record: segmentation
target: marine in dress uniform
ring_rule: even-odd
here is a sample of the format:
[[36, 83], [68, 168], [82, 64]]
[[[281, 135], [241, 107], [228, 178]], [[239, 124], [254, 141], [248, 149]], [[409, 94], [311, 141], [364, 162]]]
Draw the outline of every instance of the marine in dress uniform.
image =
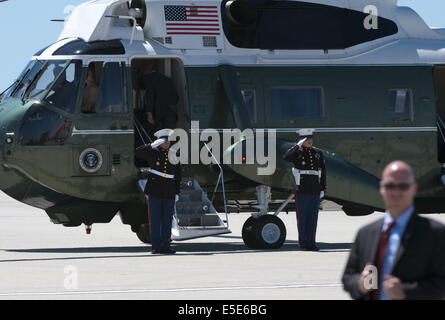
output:
[[167, 138], [175, 131], [168, 129], [164, 129], [154, 133], [158, 140], [150, 144], [144, 145], [137, 148], [135, 156], [148, 162], [150, 172], [148, 177], [146, 186], [144, 191], [148, 198], [148, 210], [150, 230], [150, 235], [152, 246], [152, 253], [158, 253], [173, 254], [176, 252], [170, 248], [171, 229], [175, 203], [179, 198], [182, 173], [182, 167], [180, 163], [176, 164], [172, 164], [169, 160], [169, 153], [170, 143]]
[[314, 129], [303, 129], [296, 132], [300, 135], [301, 140], [284, 154], [283, 158], [287, 161], [292, 162], [294, 166], [292, 170], [295, 180], [295, 197], [299, 243], [299, 247], [304, 250], [315, 251], [319, 250], [315, 240], [320, 200], [324, 195], [326, 188], [326, 168], [325, 161], [322, 151], [312, 146], [313, 136]]

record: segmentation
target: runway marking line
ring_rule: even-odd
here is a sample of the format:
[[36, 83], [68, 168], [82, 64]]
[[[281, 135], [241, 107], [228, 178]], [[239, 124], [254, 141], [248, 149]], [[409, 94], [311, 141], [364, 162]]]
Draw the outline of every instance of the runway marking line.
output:
[[295, 289], [310, 288], [333, 287], [341, 287], [343, 284], [333, 283], [328, 284], [298, 284], [284, 285], [262, 286], [250, 286], [228, 287], [214, 287], [192, 288], [183, 288], [161, 289], [141, 289], [119, 290], [107, 290], [75, 291], [49, 292], [29, 292], [7, 293], [0, 293], [0, 297], [17, 296], [29, 296], [62, 295], [86, 295], [109, 294], [127, 294], [150, 293], [168, 293], [198, 291], [222, 291], [224, 290], [229, 291], [233, 290], [238, 291], [244, 290], [265, 289]]

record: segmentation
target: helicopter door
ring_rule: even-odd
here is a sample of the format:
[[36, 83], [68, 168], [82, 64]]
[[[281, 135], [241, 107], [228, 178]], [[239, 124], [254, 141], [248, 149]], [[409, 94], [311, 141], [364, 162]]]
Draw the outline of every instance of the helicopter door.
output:
[[116, 61], [91, 61], [85, 69], [83, 79], [84, 85], [81, 94], [81, 103], [77, 112], [79, 116], [74, 122], [72, 135], [73, 143], [73, 159], [77, 161], [73, 167], [73, 176], [87, 176], [92, 175], [106, 176], [112, 174], [116, 165], [125, 166], [125, 159], [130, 160], [131, 151], [133, 147], [133, 121], [129, 111], [127, 77], [126, 61]]

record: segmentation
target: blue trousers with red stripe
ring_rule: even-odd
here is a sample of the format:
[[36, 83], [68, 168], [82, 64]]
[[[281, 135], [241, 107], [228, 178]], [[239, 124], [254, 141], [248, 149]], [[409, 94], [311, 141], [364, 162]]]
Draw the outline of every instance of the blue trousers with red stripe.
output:
[[148, 196], [148, 210], [150, 229], [150, 237], [152, 246], [152, 250], [166, 250], [170, 249], [170, 243], [172, 222], [174, 211], [175, 200], [166, 200]]
[[301, 194], [296, 193], [295, 198], [297, 221], [299, 243], [299, 247], [312, 248], [316, 246], [316, 240], [315, 242], [318, 219], [320, 199], [319, 195], [315, 195]]

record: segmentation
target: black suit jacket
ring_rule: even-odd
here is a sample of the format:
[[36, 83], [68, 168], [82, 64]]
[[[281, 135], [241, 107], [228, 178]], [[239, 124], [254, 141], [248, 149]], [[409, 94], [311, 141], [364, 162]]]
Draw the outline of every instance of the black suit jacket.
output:
[[[445, 299], [445, 230], [443, 225], [433, 220], [421, 217], [414, 212], [404, 232], [393, 266], [392, 275], [401, 279], [407, 299], [419, 300], [424, 299]], [[352, 246], [350, 254], [342, 279], [345, 290], [355, 299], [371, 299], [371, 294], [362, 295], [358, 290], [358, 282], [361, 274], [367, 263], [375, 264], [377, 250], [384, 219], [381, 219], [360, 229]]]
[[143, 82], [144, 86], [147, 91], [147, 104], [145, 107], [145, 113], [150, 112], [154, 115], [155, 119], [159, 118], [163, 118], [167, 113], [176, 111], [175, 109], [177, 102], [178, 104], [179, 97], [174, 87], [172, 80], [166, 76], [160, 73], [156, 72], [152, 72], [144, 77]]

